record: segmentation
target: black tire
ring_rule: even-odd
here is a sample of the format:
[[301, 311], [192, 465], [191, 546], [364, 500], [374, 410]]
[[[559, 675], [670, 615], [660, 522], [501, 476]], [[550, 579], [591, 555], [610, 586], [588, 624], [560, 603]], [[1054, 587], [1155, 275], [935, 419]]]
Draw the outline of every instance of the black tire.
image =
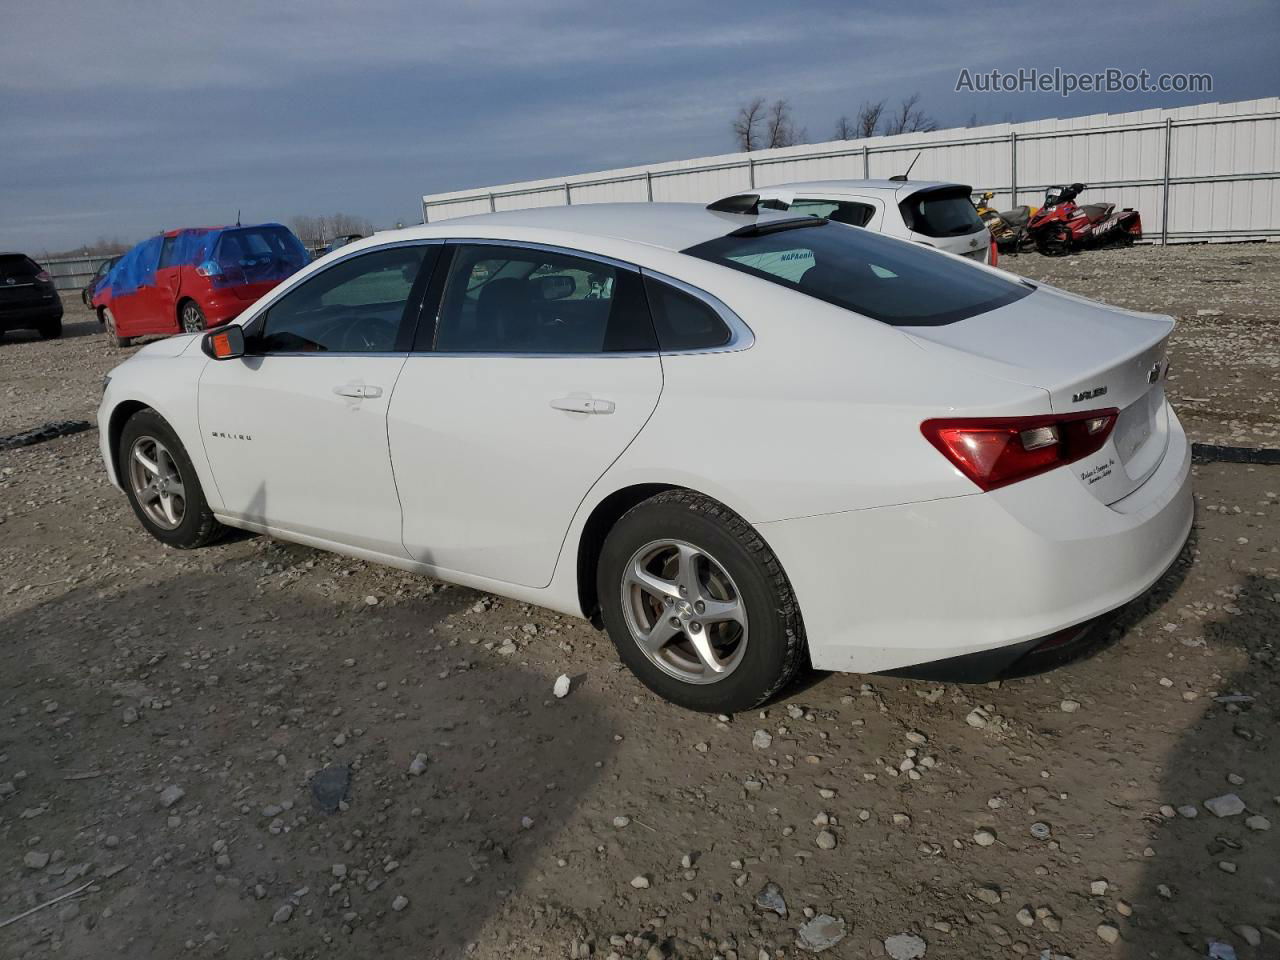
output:
[[130, 346], [132, 341], [131, 338], [118, 336], [117, 330], [113, 316], [108, 308], [102, 307], [99, 311], [99, 316], [100, 320], [108, 334], [113, 340], [116, 347], [121, 348]]
[[[227, 529], [215, 519], [206, 501], [197, 474], [183, 445], [170, 425], [155, 410], [145, 409], [134, 414], [126, 423], [122, 431], [117, 451], [120, 480], [135, 514], [146, 530], [159, 541], [179, 549], [195, 549], [217, 541]], [[130, 464], [135, 443], [143, 438], [159, 439], [171, 454], [185, 492], [182, 519], [176, 528], [166, 529], [152, 520], [142, 506], [130, 478]]]
[[[764, 703], [790, 684], [806, 660], [806, 640], [798, 604], [779, 561], [756, 530], [726, 506], [706, 496], [685, 490], [670, 490], [643, 501], [619, 519], [605, 539], [597, 571], [597, 586], [604, 624], [622, 660], [651, 691], [678, 705], [701, 712], [732, 713], [750, 709]], [[712, 555], [733, 581], [746, 612], [749, 625], [748, 643], [737, 665], [721, 679], [707, 683], [686, 682], [659, 668], [633, 639], [624, 609], [624, 572], [633, 555], [653, 541], [667, 538], [683, 541]]]
[[178, 321], [181, 332], [190, 333], [202, 332], [207, 329], [207, 322], [204, 314], [199, 304], [192, 300], [185, 300], [180, 306], [178, 312]]
[[43, 322], [36, 327], [37, 331], [40, 337], [44, 339], [56, 339], [61, 337], [63, 332], [63, 327], [62, 318], [60, 317], [55, 319]]

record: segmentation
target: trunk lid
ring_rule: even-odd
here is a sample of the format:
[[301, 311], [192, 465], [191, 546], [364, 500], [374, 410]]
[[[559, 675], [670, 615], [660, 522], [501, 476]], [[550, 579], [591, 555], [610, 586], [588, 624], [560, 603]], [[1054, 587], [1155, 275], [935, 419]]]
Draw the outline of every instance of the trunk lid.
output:
[[1119, 309], [1042, 287], [1030, 296], [987, 313], [944, 326], [900, 328], [928, 349], [930, 343], [963, 352], [986, 363], [987, 372], [1017, 383], [1039, 387], [1048, 393], [1053, 412], [1065, 414], [1112, 408], [1120, 410], [1112, 436], [1100, 452], [1071, 466], [1081, 481], [1100, 502], [1110, 504], [1132, 493], [1156, 470], [1168, 446], [1169, 422], [1163, 387], [1168, 339], [1175, 325], [1171, 318]]

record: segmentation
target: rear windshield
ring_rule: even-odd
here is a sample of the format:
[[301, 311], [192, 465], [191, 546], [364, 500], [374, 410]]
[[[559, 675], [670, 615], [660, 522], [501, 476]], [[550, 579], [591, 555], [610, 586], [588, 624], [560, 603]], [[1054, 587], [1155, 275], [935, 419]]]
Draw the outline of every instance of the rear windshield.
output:
[[32, 277], [39, 273], [41, 268], [27, 256], [19, 254], [0, 254], [0, 278], [13, 277]]
[[918, 245], [889, 239], [865, 230], [819, 220], [805, 220], [790, 228], [740, 235], [730, 234], [686, 249], [682, 252], [761, 278], [894, 326], [935, 326], [951, 323], [1007, 305], [1029, 294], [1033, 288], [989, 272], [984, 269]]
[[905, 222], [911, 231], [932, 237], [943, 237], [969, 234], [986, 228], [972, 204], [967, 187], [959, 190], [937, 191], [924, 190], [910, 196], [899, 204]]
[[298, 269], [306, 263], [307, 255], [300, 242], [293, 233], [286, 228], [278, 226], [258, 226], [230, 230], [223, 233], [217, 247], [215, 258], [224, 271], [230, 268], [249, 269], [269, 267]]

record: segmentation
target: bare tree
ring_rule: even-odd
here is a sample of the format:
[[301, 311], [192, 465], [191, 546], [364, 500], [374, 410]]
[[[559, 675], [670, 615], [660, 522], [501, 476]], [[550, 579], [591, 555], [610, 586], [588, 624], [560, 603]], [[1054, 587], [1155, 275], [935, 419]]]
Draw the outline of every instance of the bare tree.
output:
[[928, 132], [938, 129], [935, 121], [923, 113], [918, 107], [920, 97], [918, 93], [914, 93], [902, 101], [898, 110], [887, 119], [884, 128], [884, 133], [889, 136], [915, 132]]
[[312, 216], [298, 215], [289, 220], [289, 226], [307, 248], [320, 248], [336, 237], [354, 234], [370, 235], [373, 231], [372, 223], [366, 218], [344, 213], [336, 213], [329, 215]]
[[731, 126], [740, 150], [748, 152], [758, 149], [760, 145], [760, 128], [764, 121], [765, 107], [765, 102], [763, 98], [757, 97], [744, 106], [740, 107], [737, 116]]
[[846, 115], [841, 115], [836, 122], [833, 140], [849, 140], [858, 138], [857, 124]]
[[981, 125], [977, 114], [973, 111], [965, 125], [968, 128], [974, 128]]
[[865, 101], [860, 106], [855, 120], [856, 136], [860, 138], [869, 138], [875, 136], [885, 107], [885, 100], [881, 99], [875, 102]]
[[765, 120], [765, 131], [767, 135], [767, 147], [771, 148], [791, 146], [804, 141], [806, 131], [795, 127], [788, 101], [784, 98], [779, 98], [770, 105]]

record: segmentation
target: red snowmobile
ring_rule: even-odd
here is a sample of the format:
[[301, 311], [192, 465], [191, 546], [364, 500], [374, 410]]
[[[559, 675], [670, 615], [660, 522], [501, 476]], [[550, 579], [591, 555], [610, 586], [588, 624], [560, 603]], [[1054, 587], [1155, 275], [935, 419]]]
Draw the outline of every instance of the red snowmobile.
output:
[[1076, 197], [1087, 188], [1085, 184], [1076, 183], [1069, 186], [1054, 186], [1047, 189], [1044, 206], [1028, 221], [1026, 230], [1039, 252], [1050, 256], [1067, 254], [1078, 249], [1113, 244], [1128, 245], [1142, 237], [1140, 213], [1128, 207], [1118, 211], [1113, 203], [1077, 204]]

